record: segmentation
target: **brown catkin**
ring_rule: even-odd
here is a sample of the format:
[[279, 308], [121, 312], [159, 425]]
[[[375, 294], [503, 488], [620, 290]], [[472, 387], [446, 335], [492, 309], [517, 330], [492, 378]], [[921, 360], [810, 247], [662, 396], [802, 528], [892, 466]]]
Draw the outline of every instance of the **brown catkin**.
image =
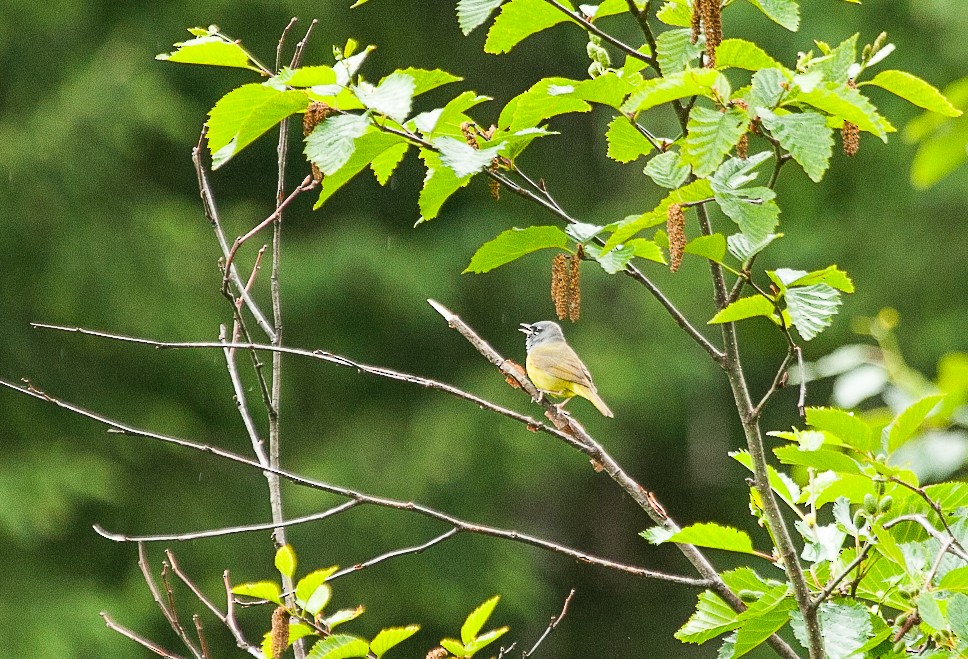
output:
[[498, 180], [491, 178], [488, 179], [488, 184], [490, 195], [495, 201], [500, 201], [501, 195], [501, 184]]
[[270, 659], [280, 659], [288, 646], [289, 636], [289, 613], [285, 607], [280, 606], [275, 609], [271, 618], [271, 654]]
[[723, 38], [721, 18], [721, 8], [719, 0], [702, 0], [701, 5], [704, 32], [705, 36], [706, 60], [705, 64], [707, 68], [715, 68], [716, 64], [716, 51]]
[[736, 153], [738, 158], [745, 160], [748, 158], [749, 141], [749, 132], [743, 134], [736, 146]]
[[[859, 140], [860, 138], [858, 126], [845, 120], [841, 132], [842, 145], [844, 154], [849, 157], [855, 156], [859, 149]], [[852, 80], [848, 80], [848, 86], [853, 89], [856, 89], [856, 83]]]
[[[317, 125], [336, 112], [332, 107], [323, 102], [311, 101], [304, 114], [303, 121], [303, 133], [304, 137], [308, 136], [314, 130]], [[311, 167], [313, 178], [316, 182], [321, 182], [323, 178], [323, 174], [316, 164], [311, 162]]]
[[467, 144], [475, 149], [479, 149], [479, 146], [474, 129], [474, 125], [470, 122], [465, 121], [460, 126], [461, 132]]
[[580, 268], [581, 260], [581, 248], [579, 245], [579, 252], [570, 257], [570, 263], [568, 281], [568, 317], [573, 322], [579, 321], [581, 310]]
[[559, 253], [554, 256], [552, 264], [551, 289], [551, 296], [555, 306], [556, 314], [559, 320], [563, 320], [568, 316], [569, 308], [569, 283], [567, 259], [564, 253]]
[[679, 204], [674, 203], [669, 205], [667, 212], [667, 232], [669, 244], [670, 260], [670, 268], [671, 272], [676, 272], [679, 268], [683, 259], [684, 249], [686, 245], [685, 220], [683, 209]]
[[425, 659], [445, 659], [450, 656], [448, 651], [441, 647], [437, 647], [429, 651]]
[[702, 14], [701, 3], [705, 0], [692, 0], [691, 27], [691, 43], [695, 45], [698, 41], [701, 29], [701, 22]]

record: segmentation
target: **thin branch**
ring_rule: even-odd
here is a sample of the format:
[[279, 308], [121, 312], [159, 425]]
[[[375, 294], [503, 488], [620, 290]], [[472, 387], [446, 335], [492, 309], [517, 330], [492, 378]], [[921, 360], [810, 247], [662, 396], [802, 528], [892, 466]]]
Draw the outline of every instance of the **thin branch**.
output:
[[911, 522], [919, 524], [933, 538], [941, 544], [945, 543], [950, 539], [955, 540], [946, 550], [961, 559], [968, 562], [968, 554], [960, 544], [954, 535], [947, 535], [936, 528], [925, 515], [919, 514], [900, 515], [899, 516], [883, 524], [884, 528], [888, 529], [897, 524], [904, 522]]
[[311, 36], [314, 29], [318, 23], [318, 19], [313, 18], [304, 36], [297, 44], [290, 62], [290, 68], [295, 68], [300, 65], [305, 48]]
[[564, 617], [566, 616], [569, 605], [575, 593], [575, 589], [573, 587], [565, 598], [560, 614], [552, 617], [550, 622], [544, 632], [535, 643], [530, 650], [524, 652], [521, 659], [525, 659], [531, 657], [545, 639], [553, 632]]
[[759, 417], [770, 399], [783, 385], [785, 381], [788, 369], [794, 358], [794, 349], [787, 352], [778, 369], [770, 386], [761, 399], [756, 405], [751, 412], [755, 417]]
[[[897, 477], [891, 476], [889, 480], [902, 486], [918, 494], [931, 508], [939, 518], [939, 520], [948, 535], [955, 540], [955, 545], [961, 552], [965, 552], [965, 548], [961, 544], [959, 538], [950, 526], [945, 518], [944, 511], [940, 504], [933, 500], [924, 488], [907, 483]], [[801, 373], [804, 372], [801, 365]]]
[[420, 545], [397, 549], [380, 555], [336, 572], [327, 579], [332, 580], [370, 567], [387, 560], [401, 556], [421, 553], [427, 549], [443, 542], [457, 535], [462, 529], [455, 526], [444, 533]]
[[[586, 31], [596, 35], [626, 54], [649, 64], [650, 66], [657, 67], [657, 62], [655, 57], [648, 55], [637, 50], [596, 26], [590, 21], [580, 14], [569, 9], [555, 0], [544, 0], [550, 5], [567, 16], [578, 24]], [[652, 50], [653, 53], [657, 51]]]
[[275, 62], [275, 70], [277, 73], [281, 70], [282, 52], [289, 32], [298, 21], [298, 17], [292, 17], [289, 22], [283, 30], [277, 44]]
[[811, 602], [811, 607], [815, 610], [831, 595], [845, 578], [864, 561], [869, 551], [873, 547], [872, 543], [868, 540], [864, 545], [853, 561], [847, 566], [836, 576], [829, 581], [827, 585]]
[[265, 451], [264, 445], [247, 404], [246, 392], [237, 368], [234, 357], [234, 350], [225, 338], [225, 329], [223, 325], [220, 330], [220, 336], [227, 369], [233, 389], [234, 394], [233, 398], [256, 457], [262, 466], [269, 466], [269, 459]]
[[[113, 533], [96, 524], [92, 527], [96, 533], [107, 539], [117, 542], [178, 542], [215, 537], [219, 537], [242, 533], [272, 530], [280, 525], [275, 522], [258, 524], [243, 525], [177, 534], [161, 534], [138, 536], [132, 536]], [[288, 527], [324, 519], [339, 514], [359, 505], [359, 501], [351, 500], [322, 512], [283, 521], [281, 525]]]
[[211, 659], [211, 655], [207, 640], [204, 631], [200, 616], [197, 614], [193, 614], [192, 618], [193, 622], [199, 642], [203, 658], [204, 659]]
[[101, 612], [100, 615], [108, 628], [126, 637], [159, 656], [169, 659], [184, 659], [183, 657], [167, 650], [152, 641], [117, 623], [105, 612]]
[[172, 629], [186, 647], [197, 659], [201, 659], [201, 651], [194, 645], [181, 624], [173, 607], [169, 606], [172, 600], [164, 601], [152, 575], [143, 544], [138, 542], [138, 564], [144, 579], [155, 602]]

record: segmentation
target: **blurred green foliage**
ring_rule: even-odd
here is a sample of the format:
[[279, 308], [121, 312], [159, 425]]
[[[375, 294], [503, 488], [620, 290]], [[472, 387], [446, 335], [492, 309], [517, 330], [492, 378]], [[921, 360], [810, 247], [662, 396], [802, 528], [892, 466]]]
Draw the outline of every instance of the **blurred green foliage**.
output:
[[[330, 46], [351, 37], [380, 46], [366, 66], [375, 73], [406, 65], [445, 69], [464, 76], [468, 86], [503, 103], [543, 75], [585, 75], [584, 38], [576, 29], [538, 35], [501, 58], [481, 54], [482, 33], [462, 38], [449, 3], [373, 2], [351, 12], [347, 3], [182, 2], [124, 3], [64, 0], [38, 4], [4, 1], [0, 31], [3, 83], [0, 87], [0, 334], [0, 378], [29, 378], [36, 386], [130, 423], [243, 451], [248, 447], [218, 352], [165, 352], [30, 329], [30, 321], [63, 323], [170, 340], [212, 339], [231, 315], [219, 293], [218, 250], [200, 206], [190, 155], [207, 109], [245, 74], [155, 63], [188, 26], [215, 22], [269, 61], [288, 18], [320, 18], [305, 61], [330, 62]], [[111, 543], [92, 533], [94, 522], [125, 534], [200, 529], [269, 519], [261, 474], [147, 441], [106, 434], [93, 424], [4, 390], [0, 395], [4, 456], [0, 469], [0, 557], [6, 572], [0, 594], [0, 646], [5, 656], [62, 657], [144, 656], [144, 652], [104, 628], [98, 610], [163, 642], [171, 639], [137, 572], [135, 547]], [[524, 357], [517, 323], [550, 317], [549, 260], [539, 254], [486, 275], [459, 275], [478, 245], [508, 227], [549, 222], [538, 210], [510, 196], [495, 204], [478, 183], [456, 196], [433, 223], [414, 229], [421, 169], [409, 159], [386, 190], [361, 176], [315, 214], [307, 196], [286, 214], [283, 277], [286, 342], [442, 379], [517, 409], [535, 411], [425, 305], [432, 296], [458, 312], [507, 357]], [[686, 569], [674, 549], [649, 547], [635, 534], [645, 525], [634, 506], [568, 449], [453, 399], [320, 364], [287, 359], [283, 409], [284, 463], [308, 475], [384, 495], [425, 502], [464, 517], [544, 535], [592, 552], [671, 571]], [[832, 328], [808, 347], [813, 360], [852, 339], [848, 317], [894, 306], [903, 319], [895, 336], [911, 367], [933, 378], [938, 359], [966, 346], [968, 260], [962, 255], [968, 169], [957, 169], [928, 191], [915, 191], [906, 183], [915, 148], [895, 138], [887, 146], [866, 136], [855, 159], [836, 157], [822, 186], [790, 168], [778, 187], [786, 235], [759, 265], [815, 268], [834, 262], [849, 271], [857, 287]], [[589, 429], [685, 523], [709, 518], [749, 529], [742, 469], [725, 455], [742, 442], [723, 378], [652, 300], [624, 280], [593, 273], [585, 279], [583, 320], [567, 331], [617, 415], [613, 422], [586, 415]], [[571, 586], [578, 588], [568, 618], [542, 648], [552, 657], [588, 657], [608, 638], [613, 656], [635, 656], [646, 639], [656, 656], [704, 656], [709, 650], [682, 646], [667, 633], [688, 617], [696, 593], [588, 569], [528, 548], [477, 537], [461, 537], [421, 555], [382, 564], [342, 582], [336, 607], [367, 603], [375, 635], [380, 621], [421, 620], [426, 647], [458, 626], [471, 605], [498, 591], [504, 599], [494, 623], [511, 625], [513, 638], [537, 638]], [[803, 29], [794, 35], [766, 22], [744, 3], [730, 11], [726, 32], [749, 32], [771, 52], [810, 48], [812, 35], [835, 44], [857, 31], [866, 42], [884, 28], [898, 49], [891, 59], [941, 88], [963, 74], [968, 50], [961, 0], [869, 1], [860, 6], [820, 0], [803, 4]], [[573, 215], [602, 223], [652, 208], [658, 198], [641, 176], [604, 158], [606, 117], [591, 114], [559, 121], [569, 139], [547, 138], [529, 151], [529, 168], [543, 177]], [[306, 564], [352, 564], [383, 551], [423, 541], [443, 530], [439, 525], [386, 510], [360, 510], [290, 534]], [[221, 170], [213, 180], [229, 235], [240, 234], [270, 213], [275, 184], [274, 141], [263, 140]], [[273, 554], [266, 535], [175, 545], [181, 564], [215, 595], [226, 567], [237, 581], [260, 579]], [[675, 275], [657, 273], [656, 280], [695, 319], [713, 315], [704, 266], [695, 259]], [[742, 328], [753, 386], [766, 387], [784, 347], [765, 323]], [[291, 515], [316, 511], [334, 502], [316, 492], [285, 488]], [[763, 425], [784, 428], [795, 423], [794, 392], [783, 392]], [[879, 107], [899, 127], [918, 113], [884, 92]], [[831, 389], [821, 382], [809, 388], [809, 404], [825, 404]], [[266, 627], [263, 611], [245, 611], [254, 631]], [[291, 182], [306, 169], [298, 152], [292, 154]], [[232, 644], [210, 625], [212, 643]]]

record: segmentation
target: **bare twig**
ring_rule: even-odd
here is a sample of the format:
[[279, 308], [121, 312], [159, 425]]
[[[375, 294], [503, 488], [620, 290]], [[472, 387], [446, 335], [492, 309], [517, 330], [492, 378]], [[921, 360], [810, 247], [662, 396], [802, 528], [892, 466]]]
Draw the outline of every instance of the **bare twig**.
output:
[[925, 515], [919, 514], [900, 515], [899, 516], [883, 524], [884, 528], [888, 529], [897, 524], [904, 522], [911, 522], [919, 524], [933, 538], [943, 545], [950, 539], [954, 541], [945, 550], [965, 561], [968, 562], [968, 554], [954, 535], [949, 532], [947, 535], [936, 528]]
[[106, 625], [110, 629], [126, 637], [159, 656], [169, 659], [183, 659], [183, 657], [167, 650], [152, 641], [117, 623], [105, 612], [101, 612], [100, 614]]
[[793, 360], [795, 351], [791, 349], [787, 352], [778, 369], [770, 386], [761, 399], [752, 410], [752, 414], [757, 417], [761, 415], [763, 410], [770, 399], [782, 386], [789, 367]]
[[211, 655], [201, 620], [201, 617], [197, 614], [193, 614], [192, 618], [193, 622], [199, 642], [203, 658], [204, 659], [211, 659]]
[[197, 659], [202, 659], [201, 651], [193, 643], [182, 626], [174, 609], [170, 591], [167, 601], [163, 599], [151, 573], [143, 543], [138, 543], [138, 564], [147, 585], [156, 604], [175, 633], [186, 647]]
[[462, 529], [458, 527], [453, 527], [444, 533], [426, 542], [419, 545], [397, 549], [380, 555], [336, 572], [327, 579], [330, 580], [365, 569], [387, 560], [401, 556], [413, 554], [418, 554], [433, 546], [444, 542], [460, 533]]
[[573, 587], [565, 598], [560, 614], [552, 617], [550, 622], [544, 632], [530, 649], [522, 654], [522, 659], [526, 659], [532, 656], [541, 644], [556, 628], [567, 613], [568, 607], [575, 593], [575, 589]]
[[227, 369], [233, 388], [235, 404], [247, 433], [255, 455], [262, 466], [269, 466], [269, 460], [264, 448], [264, 444], [249, 410], [244, 386], [241, 380], [234, 358], [234, 349], [225, 339], [225, 328], [223, 325], [220, 329], [220, 338], [223, 344], [223, 352], [226, 362]]
[[811, 605], [812, 609], [817, 609], [836, 589], [841, 582], [855, 569], [863, 562], [873, 545], [869, 540], [864, 545], [853, 561], [844, 568], [839, 574], [832, 578], [821, 592], [812, 600]]
[[[896, 477], [892, 476], [888, 480], [897, 484], [918, 494], [929, 506], [938, 517], [940, 522], [948, 535], [954, 539], [956, 548], [962, 552], [968, 554], [965, 549], [961, 544], [959, 539], [948, 523], [945, 517], [944, 512], [940, 504], [933, 500], [924, 488], [912, 485]], [[801, 367], [801, 374], [803, 372]]]
[[[654, 67], [657, 67], [657, 62], [654, 56], [648, 55], [637, 50], [596, 26], [590, 21], [586, 19], [580, 14], [571, 10], [555, 0], [544, 0], [550, 5], [567, 16], [572, 20], [580, 25], [586, 31], [600, 37], [605, 41], [631, 57], [638, 59]], [[657, 51], [652, 50], [653, 53]]]

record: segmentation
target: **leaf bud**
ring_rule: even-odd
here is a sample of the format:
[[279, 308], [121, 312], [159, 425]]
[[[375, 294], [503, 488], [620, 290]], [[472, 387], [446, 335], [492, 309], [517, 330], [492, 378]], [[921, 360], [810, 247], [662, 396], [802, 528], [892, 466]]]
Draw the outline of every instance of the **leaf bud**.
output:
[[893, 496], [887, 495], [880, 502], [878, 507], [880, 513], [885, 513], [889, 512], [893, 504]]
[[864, 498], [864, 510], [870, 515], [875, 515], [878, 511], [878, 503], [877, 499], [873, 493], [867, 493]]

